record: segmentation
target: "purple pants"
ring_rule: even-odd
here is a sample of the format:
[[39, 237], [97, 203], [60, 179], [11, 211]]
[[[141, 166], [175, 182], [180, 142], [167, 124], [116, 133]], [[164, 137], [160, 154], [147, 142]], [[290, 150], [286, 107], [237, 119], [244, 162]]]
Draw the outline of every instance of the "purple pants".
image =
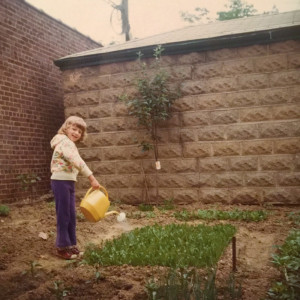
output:
[[59, 180], [51, 180], [51, 185], [53, 193], [54, 193], [56, 210], [57, 224], [57, 229], [56, 246], [60, 248], [76, 245], [76, 221], [75, 198], [75, 181]]

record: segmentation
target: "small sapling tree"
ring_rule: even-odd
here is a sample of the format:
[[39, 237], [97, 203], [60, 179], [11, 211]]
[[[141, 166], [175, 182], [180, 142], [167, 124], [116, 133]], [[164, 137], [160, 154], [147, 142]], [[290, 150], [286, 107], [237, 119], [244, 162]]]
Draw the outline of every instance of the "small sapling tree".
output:
[[169, 75], [161, 66], [161, 55], [164, 49], [160, 44], [154, 50], [154, 63], [149, 66], [144, 62], [142, 62], [143, 53], [139, 52], [138, 57], [141, 68], [139, 75], [135, 82], [137, 92], [135, 96], [131, 97], [124, 93], [120, 98], [127, 106], [130, 115], [136, 117], [138, 120], [138, 124], [146, 129], [150, 138], [150, 143], [146, 140], [140, 141], [140, 146], [144, 152], [145, 151], [154, 150], [156, 170], [159, 170], [161, 167], [159, 159], [159, 155], [158, 146], [160, 139], [158, 134], [159, 128], [163, 121], [170, 119], [172, 114], [171, 107], [175, 100], [180, 97], [180, 90], [179, 86], [175, 87], [170, 85], [169, 79]]
[[30, 192], [31, 195], [29, 197], [30, 201], [32, 201], [32, 194], [36, 192], [36, 185], [38, 181], [41, 181], [41, 178], [37, 175], [34, 173], [24, 173], [26, 174], [21, 174], [16, 177], [17, 181], [18, 180], [21, 187], [24, 192]]

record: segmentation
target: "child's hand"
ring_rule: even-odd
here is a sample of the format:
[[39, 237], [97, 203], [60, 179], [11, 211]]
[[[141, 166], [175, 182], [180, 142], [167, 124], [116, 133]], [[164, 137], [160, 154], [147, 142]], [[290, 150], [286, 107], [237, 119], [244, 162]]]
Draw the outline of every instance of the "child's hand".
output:
[[94, 188], [92, 189], [98, 189], [100, 186], [99, 182], [95, 179], [91, 182], [91, 186]]
[[97, 189], [101, 186], [100, 185], [96, 178], [92, 175], [89, 177], [90, 183], [93, 189]]

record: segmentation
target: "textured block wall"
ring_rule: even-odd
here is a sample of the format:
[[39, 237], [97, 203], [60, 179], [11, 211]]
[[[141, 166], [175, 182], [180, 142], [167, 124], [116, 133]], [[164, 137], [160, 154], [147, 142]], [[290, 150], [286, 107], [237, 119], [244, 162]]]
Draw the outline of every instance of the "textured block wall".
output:
[[[162, 169], [156, 174], [152, 152], [142, 153], [136, 141], [145, 137], [145, 131], [138, 127], [136, 119], [129, 117], [125, 106], [117, 100], [117, 96], [125, 92], [131, 94], [135, 92], [132, 83], [138, 65], [134, 62], [107, 65], [64, 71], [64, 82], [66, 115], [78, 115], [84, 118], [88, 124], [89, 138], [81, 148], [80, 152], [99, 180], [108, 190], [113, 199], [129, 203], [141, 203], [145, 196], [144, 171], [151, 198], [155, 202], [155, 186], [158, 185], [160, 201], [172, 198], [178, 203], [201, 202], [205, 203], [278, 204], [300, 204], [300, 140], [299, 136], [300, 130], [300, 41], [288, 41], [278, 43], [194, 53], [184, 55], [163, 57], [163, 63], [173, 82], [178, 81], [182, 82], [183, 97], [175, 102], [173, 118], [160, 130], [161, 140], [159, 151]], [[89, 186], [87, 181], [83, 178], [78, 183], [79, 195], [83, 194]]]
[[36, 186], [38, 195], [49, 192], [50, 187], [50, 172], [49, 168], [52, 153], [49, 142], [63, 121], [64, 117], [63, 94], [61, 80], [61, 72], [53, 65], [53, 60], [72, 53], [100, 47], [97, 43], [34, 8], [21, 0], [0, 0], [0, 7], [0, 150], [0, 202], [10, 202], [16, 200], [20, 201], [29, 195], [22, 191], [21, 186], [16, 177], [20, 174], [29, 174], [34, 173], [41, 177], [42, 181]]

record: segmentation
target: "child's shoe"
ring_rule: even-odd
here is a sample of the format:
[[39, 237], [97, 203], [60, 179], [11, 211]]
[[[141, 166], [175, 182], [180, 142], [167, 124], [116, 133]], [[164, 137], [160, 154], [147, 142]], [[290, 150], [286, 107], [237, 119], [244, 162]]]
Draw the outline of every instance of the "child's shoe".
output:
[[69, 251], [74, 254], [78, 256], [79, 257], [83, 255], [83, 251], [82, 253], [76, 246], [72, 246], [74, 247], [69, 248]]
[[57, 256], [66, 260], [70, 260], [75, 259], [78, 257], [76, 254], [71, 252], [70, 249], [66, 249], [66, 248], [64, 249], [57, 249]]

